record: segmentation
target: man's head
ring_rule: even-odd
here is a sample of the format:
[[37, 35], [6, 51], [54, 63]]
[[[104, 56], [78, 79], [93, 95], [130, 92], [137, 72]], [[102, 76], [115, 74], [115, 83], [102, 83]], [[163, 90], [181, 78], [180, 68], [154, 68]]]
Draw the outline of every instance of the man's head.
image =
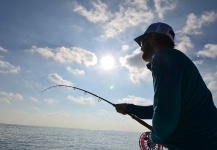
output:
[[162, 23], [152, 23], [147, 29], [144, 34], [134, 39], [139, 45], [140, 46], [142, 51], [143, 51], [143, 57], [142, 55], [143, 60], [148, 61], [149, 61], [156, 50], [162, 48], [174, 48], [174, 39], [175, 35], [173, 29], [169, 25]]

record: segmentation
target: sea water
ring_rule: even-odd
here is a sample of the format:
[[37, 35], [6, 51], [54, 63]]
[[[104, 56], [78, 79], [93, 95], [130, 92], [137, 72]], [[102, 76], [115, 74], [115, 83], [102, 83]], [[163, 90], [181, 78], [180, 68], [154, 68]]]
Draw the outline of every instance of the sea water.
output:
[[18, 125], [4, 124], [0, 124], [0, 149], [3, 150], [140, 150], [139, 145], [139, 139], [142, 132], [130, 132], [110, 131], [94, 130], [80, 129], [64, 128], [44, 127], [34, 126]]

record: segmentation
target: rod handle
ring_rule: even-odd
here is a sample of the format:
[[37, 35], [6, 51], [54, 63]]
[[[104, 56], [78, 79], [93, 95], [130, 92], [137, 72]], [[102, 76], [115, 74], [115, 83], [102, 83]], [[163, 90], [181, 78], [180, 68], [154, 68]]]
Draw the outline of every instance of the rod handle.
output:
[[147, 128], [151, 131], [152, 131], [152, 126], [148, 124], [144, 121], [139, 118], [135, 115], [131, 114], [127, 114], [130, 116], [135, 120]]

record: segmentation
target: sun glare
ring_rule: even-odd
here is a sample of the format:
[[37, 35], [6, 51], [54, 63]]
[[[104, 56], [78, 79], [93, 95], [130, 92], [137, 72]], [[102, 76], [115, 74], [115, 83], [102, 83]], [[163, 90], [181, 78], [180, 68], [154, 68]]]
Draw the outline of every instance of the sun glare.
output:
[[109, 55], [102, 57], [101, 61], [101, 65], [102, 69], [107, 70], [112, 70], [115, 66], [115, 62], [113, 57]]

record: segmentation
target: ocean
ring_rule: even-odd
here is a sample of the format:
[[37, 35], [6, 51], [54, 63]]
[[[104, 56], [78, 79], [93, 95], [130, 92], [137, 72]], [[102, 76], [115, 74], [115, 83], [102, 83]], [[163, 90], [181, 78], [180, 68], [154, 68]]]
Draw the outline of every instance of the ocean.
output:
[[142, 132], [130, 132], [114, 131], [92, 130], [84, 129], [62, 128], [48, 127], [32, 126], [20, 125], [4, 124], [0, 124], [0, 149], [3, 150], [140, 150], [139, 145], [139, 139]]

